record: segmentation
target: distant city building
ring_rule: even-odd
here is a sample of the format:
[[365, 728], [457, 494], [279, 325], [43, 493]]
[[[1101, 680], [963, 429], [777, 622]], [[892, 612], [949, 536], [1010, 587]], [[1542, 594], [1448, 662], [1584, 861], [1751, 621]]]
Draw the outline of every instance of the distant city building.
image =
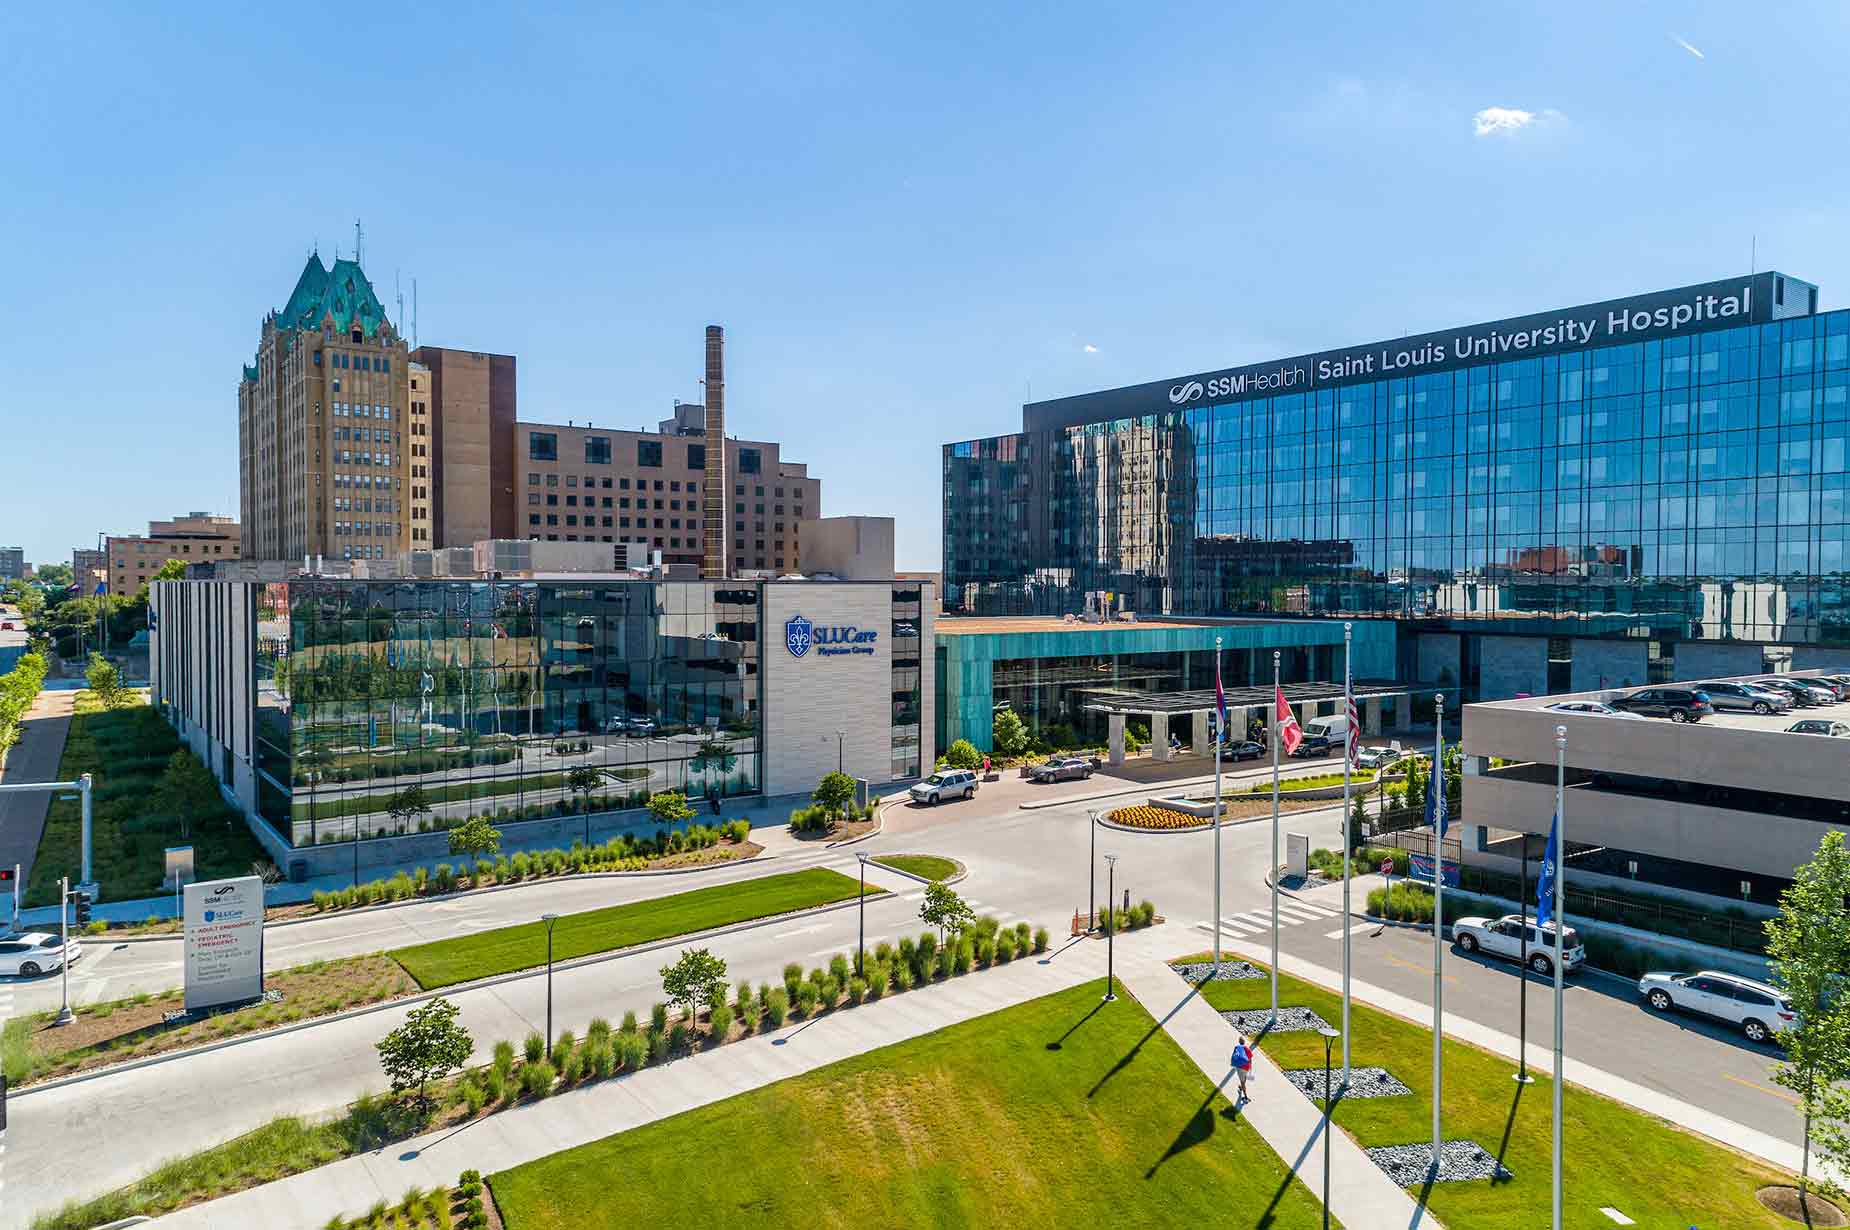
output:
[[802, 547], [798, 557], [797, 570], [807, 575], [827, 575], [844, 581], [895, 577], [895, 521], [891, 517], [840, 516], [827, 518], [810, 518], [801, 523]]
[[465, 547], [481, 539], [519, 537], [515, 468], [516, 360], [514, 356], [422, 345], [413, 353], [410, 434], [407, 444], [414, 548]]
[[244, 367], [239, 390], [240, 508], [252, 555], [263, 560], [319, 555], [344, 559], [386, 559], [411, 546], [406, 440], [410, 365], [406, 345], [395, 329], [358, 262], [337, 259], [330, 270], [311, 255], [284, 307], [264, 317], [254, 364]]
[[73, 548], [71, 562], [74, 582], [81, 586], [84, 593], [92, 592], [97, 581], [106, 580], [108, 555], [106, 550], [91, 548]]
[[23, 579], [27, 574], [23, 547], [0, 547], [0, 581]]
[[[131, 595], [152, 578], [169, 559], [179, 559], [189, 564], [237, 559], [242, 555], [243, 533], [240, 523], [227, 515], [193, 512], [170, 520], [150, 521], [147, 535], [109, 536], [106, 540], [109, 592], [118, 595]], [[84, 585], [87, 593], [95, 586], [79, 576], [76, 581]]]
[[[702, 563], [701, 492], [708, 444], [702, 433], [703, 406], [676, 403], [674, 418], [662, 421], [657, 432], [613, 430], [571, 423], [562, 425], [523, 421], [517, 424], [521, 530], [529, 538], [563, 541], [631, 542], [661, 551], [663, 563]], [[728, 564], [735, 575], [752, 571], [787, 572], [798, 567], [798, 522], [820, 513], [820, 481], [808, 476], [806, 464], [782, 461], [778, 443], [726, 439]]]

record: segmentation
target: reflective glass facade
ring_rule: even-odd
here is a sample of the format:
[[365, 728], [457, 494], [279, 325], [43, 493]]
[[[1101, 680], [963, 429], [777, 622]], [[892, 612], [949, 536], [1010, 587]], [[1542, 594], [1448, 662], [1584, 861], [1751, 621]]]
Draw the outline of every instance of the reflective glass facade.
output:
[[[259, 812], [296, 847], [439, 827], [471, 814], [510, 820], [640, 805], [651, 792], [684, 789], [691, 797], [747, 794], [759, 791], [760, 587], [751, 583], [590, 581], [578, 582], [405, 581], [367, 582], [299, 580], [257, 588], [256, 749]], [[429, 810], [393, 815], [394, 804], [410, 786], [420, 787]]]
[[1850, 312], [1838, 311], [1388, 378], [1343, 380], [1305, 391], [1215, 400], [1212, 391], [1184, 406], [947, 445], [943, 457], [945, 613], [1081, 612], [1091, 591], [1111, 591], [1119, 605], [1149, 613], [1384, 616], [1427, 629], [1515, 631], [1534, 635], [1649, 638], [1657, 661], [1683, 639], [1850, 645], [1846, 480], [1850, 478]]

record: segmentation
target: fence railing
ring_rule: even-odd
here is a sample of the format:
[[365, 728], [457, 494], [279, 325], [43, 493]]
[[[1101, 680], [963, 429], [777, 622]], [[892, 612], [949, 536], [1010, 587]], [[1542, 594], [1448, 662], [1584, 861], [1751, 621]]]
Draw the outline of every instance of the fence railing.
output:
[[[1766, 955], [1765, 920], [1693, 910], [1646, 898], [1578, 890], [1569, 885], [1564, 890], [1565, 909], [1571, 915], [1588, 920], [1625, 926], [1755, 955]], [[1460, 861], [1459, 889], [1520, 902], [1525, 887], [1519, 876], [1464, 864], [1459, 858], [1460, 846], [1449, 838], [1443, 843], [1446, 861]], [[1433, 842], [1430, 831], [1377, 832], [1370, 840], [1370, 845], [1392, 847], [1430, 857]], [[1526, 886], [1533, 912], [1536, 877], [1530, 877]]]

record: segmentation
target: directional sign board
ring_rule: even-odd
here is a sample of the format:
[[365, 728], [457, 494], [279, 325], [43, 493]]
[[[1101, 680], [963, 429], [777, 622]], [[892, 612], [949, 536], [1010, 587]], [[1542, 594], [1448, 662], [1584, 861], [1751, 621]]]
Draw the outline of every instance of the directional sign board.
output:
[[247, 877], [186, 884], [183, 899], [185, 1009], [195, 1011], [256, 999], [263, 994], [262, 935], [264, 886], [261, 877]]

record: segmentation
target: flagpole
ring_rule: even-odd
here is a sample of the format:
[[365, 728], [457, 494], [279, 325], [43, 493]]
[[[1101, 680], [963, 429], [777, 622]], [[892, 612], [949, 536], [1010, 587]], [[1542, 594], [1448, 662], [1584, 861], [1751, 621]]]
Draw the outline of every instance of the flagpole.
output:
[[1445, 825], [1445, 806], [1443, 756], [1443, 730], [1444, 696], [1435, 694], [1435, 738], [1433, 768], [1428, 780], [1429, 805], [1433, 834], [1434, 913], [1433, 930], [1434, 954], [1434, 983], [1432, 1078], [1432, 1173], [1437, 1176], [1441, 1153], [1441, 1118], [1443, 1015], [1443, 833]]
[[1342, 956], [1342, 1037], [1343, 1065], [1342, 1088], [1348, 1088], [1351, 1071], [1350, 1035], [1351, 977], [1351, 854], [1354, 836], [1351, 832], [1350, 800], [1352, 752], [1357, 740], [1353, 702], [1351, 656], [1352, 622], [1344, 621], [1345, 668], [1345, 718], [1343, 784], [1341, 824], [1343, 853]]
[[1279, 745], [1282, 737], [1281, 718], [1278, 700], [1282, 695], [1280, 680], [1281, 651], [1273, 650], [1275, 695], [1271, 745], [1273, 786], [1272, 794], [1270, 878], [1271, 884], [1271, 941], [1270, 986], [1271, 1011], [1269, 1025], [1275, 1025], [1278, 1017], [1279, 896]]
[[1564, 783], [1567, 734], [1564, 724], [1555, 727], [1555, 743], [1557, 754], [1556, 815], [1554, 829], [1553, 920], [1557, 936], [1553, 963], [1554, 983], [1554, 1076], [1552, 1092], [1552, 1230], [1562, 1230], [1562, 1098], [1564, 1055], [1563, 1036], [1564, 1025], [1563, 986], [1566, 925], [1564, 911], [1564, 839], [1561, 832], [1564, 798]]
[[1221, 748], [1225, 741], [1226, 713], [1221, 675], [1221, 637], [1217, 635], [1214, 639], [1216, 662], [1216, 739], [1210, 749], [1215, 761], [1213, 824], [1213, 858], [1214, 862], [1213, 883], [1213, 963], [1215, 976], [1219, 974], [1222, 957], [1222, 872], [1221, 829], [1223, 820]]

